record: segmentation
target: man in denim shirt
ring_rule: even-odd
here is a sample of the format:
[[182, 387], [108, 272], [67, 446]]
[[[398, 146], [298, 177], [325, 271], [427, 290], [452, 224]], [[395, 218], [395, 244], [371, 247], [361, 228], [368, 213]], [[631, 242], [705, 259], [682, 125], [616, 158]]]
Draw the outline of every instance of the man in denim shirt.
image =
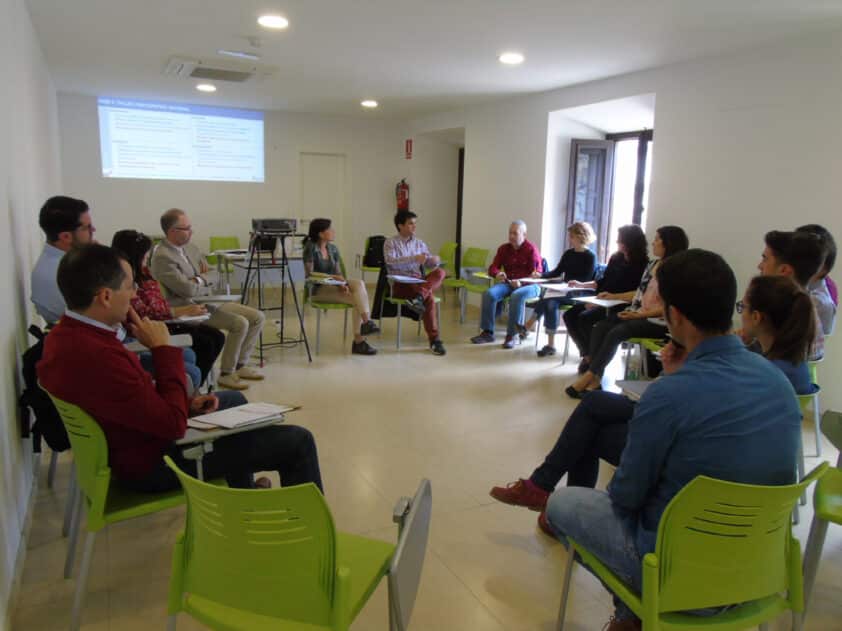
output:
[[[763, 357], [748, 350], [737, 336], [730, 334], [737, 284], [732, 270], [719, 255], [696, 248], [676, 255], [664, 262], [656, 274], [667, 320], [674, 342], [666, 347], [662, 356], [665, 376], [651, 385], [641, 399], [630, 422], [628, 441], [607, 492], [573, 487], [557, 489], [548, 501], [543, 523], [564, 542], [566, 534], [588, 549], [636, 591], [641, 589], [641, 559], [654, 549], [660, 517], [674, 495], [698, 475], [749, 484], [780, 485], [793, 483], [800, 436], [801, 414], [791, 385], [781, 371]], [[640, 622], [617, 597], [615, 616], [608, 627], [609, 631], [639, 630]]]

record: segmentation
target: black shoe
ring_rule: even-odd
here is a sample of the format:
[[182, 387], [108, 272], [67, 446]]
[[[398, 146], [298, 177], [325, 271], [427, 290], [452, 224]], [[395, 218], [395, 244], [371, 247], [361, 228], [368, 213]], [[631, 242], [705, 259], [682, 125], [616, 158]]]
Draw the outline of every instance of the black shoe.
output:
[[352, 354], [365, 355], [371, 356], [377, 354], [377, 350], [368, 344], [367, 341], [364, 340], [360, 342], [353, 342], [351, 350]]
[[537, 351], [537, 356], [540, 357], [553, 356], [556, 354], [556, 350], [553, 346], [545, 345], [544, 347]]
[[572, 385], [565, 388], [565, 392], [570, 398], [577, 399], [581, 399], [585, 391], [576, 390]]
[[479, 335], [472, 337], [470, 341], [475, 344], [491, 343], [495, 341], [495, 338], [493, 333], [489, 331], [483, 330]]
[[583, 374], [588, 371], [590, 364], [590, 362], [586, 359], [582, 359], [579, 364], [577, 370], [578, 374]]
[[380, 333], [380, 329], [373, 320], [369, 320], [362, 324], [360, 330], [360, 334], [364, 336]]
[[437, 339], [430, 342], [430, 348], [431, 352], [435, 355], [443, 356], [446, 355], [446, 350], [441, 340]]
[[426, 310], [423, 298], [419, 295], [408, 300], [404, 306], [407, 309], [419, 316], [423, 316]]
[[530, 332], [525, 326], [518, 324], [516, 327], [517, 333], [521, 341], [525, 341], [529, 336]]

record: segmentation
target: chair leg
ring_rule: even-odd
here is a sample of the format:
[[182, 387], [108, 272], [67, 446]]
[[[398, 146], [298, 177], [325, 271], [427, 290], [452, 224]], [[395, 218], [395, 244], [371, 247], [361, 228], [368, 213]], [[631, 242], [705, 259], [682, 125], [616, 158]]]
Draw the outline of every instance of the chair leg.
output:
[[464, 324], [466, 314], [467, 291], [463, 286], [460, 290], [460, 324]]
[[89, 532], [86, 537], [85, 546], [80, 573], [77, 581], [71, 617], [71, 631], [78, 631], [80, 627], [81, 612], [87, 587], [87, 581], [89, 574], [96, 536], [96, 532]]
[[575, 555], [574, 549], [570, 547], [567, 554], [567, 560], [565, 566], [564, 579], [562, 589], [560, 608], [556, 627], [557, 631], [563, 631], [567, 604], [572, 576], [573, 566]]
[[397, 350], [400, 350], [401, 338], [401, 329], [402, 311], [401, 306], [399, 303], [397, 306], [397, 333], [396, 346]]
[[177, 614], [173, 614], [168, 616], [167, 629], [167, 631], [176, 631], [176, 628]]
[[[799, 481], [803, 479], [805, 475], [805, 462], [803, 450], [803, 440], [799, 447], [798, 456], [797, 473]], [[799, 501], [802, 506], [807, 504], [806, 490], [802, 493]]]
[[78, 492], [76, 478], [75, 469], [71, 467], [71, 471], [67, 498], [66, 502], [64, 518], [62, 528], [62, 537], [67, 537], [69, 533], [72, 519], [77, 500], [76, 496]]
[[820, 458], [822, 454], [822, 443], [821, 435], [822, 437], [821, 426], [821, 416], [819, 410], [819, 394], [814, 394], [812, 402], [812, 406], [814, 421], [816, 448], [816, 456]]
[[348, 309], [344, 309], [343, 337], [343, 343], [346, 342], [347, 338], [348, 320]]
[[543, 319], [540, 315], [536, 320], [536, 329], [535, 342], [535, 346], [536, 352], [539, 348], [539, 343], [541, 332], [541, 324]]
[[813, 588], [828, 527], [828, 522], [814, 515], [811, 525], [805, 549], [803, 564], [803, 581], [804, 603], [804, 611], [801, 617], [802, 619], [806, 617], [811, 594]]
[[569, 348], [569, 344], [570, 338], [569, 333], [565, 328], [565, 341], [562, 362], [565, 366], [568, 359]]
[[67, 579], [72, 577], [81, 519], [81, 515], [83, 507], [83, 500], [81, 491], [77, 491], [72, 512], [68, 542], [68, 546], [64, 570], [64, 578]]
[[47, 479], [47, 488], [52, 490], [54, 483], [57, 465], [58, 453], [54, 451], [51, 451], [50, 463], [49, 464]]
[[315, 354], [319, 356], [320, 346], [320, 330], [321, 310], [316, 308], [317, 326], [316, 337]]

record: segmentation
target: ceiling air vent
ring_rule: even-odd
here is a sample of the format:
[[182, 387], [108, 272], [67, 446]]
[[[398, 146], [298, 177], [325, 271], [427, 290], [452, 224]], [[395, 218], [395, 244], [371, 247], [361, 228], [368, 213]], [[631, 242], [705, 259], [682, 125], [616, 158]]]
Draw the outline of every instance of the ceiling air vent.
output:
[[243, 82], [252, 78], [259, 69], [256, 64], [245, 64], [222, 60], [211, 59], [206, 61], [181, 57], [170, 57], [163, 71], [164, 74], [187, 78], [193, 78], [205, 80], [236, 82]]

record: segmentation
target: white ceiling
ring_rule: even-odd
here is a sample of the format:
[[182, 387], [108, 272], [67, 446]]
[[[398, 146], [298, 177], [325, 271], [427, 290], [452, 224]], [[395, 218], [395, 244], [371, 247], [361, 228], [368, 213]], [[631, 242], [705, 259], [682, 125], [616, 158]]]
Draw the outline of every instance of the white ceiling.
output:
[[635, 131], [654, 128], [655, 108], [655, 94], [646, 94], [600, 102], [578, 107], [565, 109], [558, 111], [561, 115], [589, 126], [605, 133], [613, 133]]
[[[58, 90], [85, 94], [126, 96], [335, 114], [400, 117], [416, 116], [520, 93], [540, 91], [690, 59], [750, 47], [796, 35], [842, 29], [842, 3], [838, 0], [547, 0], [109, 0], [28, 0], [29, 9]], [[279, 70], [269, 79], [241, 84], [220, 83], [218, 92], [209, 96], [194, 91], [195, 81], [161, 75], [161, 71], [170, 55], [209, 59], [221, 48], [251, 50]], [[292, 24], [285, 32], [269, 32], [256, 25], [256, 17], [269, 9], [285, 14]], [[503, 67], [495, 57], [505, 49], [521, 50], [527, 61], [520, 67]], [[360, 112], [359, 100], [373, 97], [382, 103], [378, 112]], [[247, 38], [260, 37], [260, 49], [252, 49]]]

